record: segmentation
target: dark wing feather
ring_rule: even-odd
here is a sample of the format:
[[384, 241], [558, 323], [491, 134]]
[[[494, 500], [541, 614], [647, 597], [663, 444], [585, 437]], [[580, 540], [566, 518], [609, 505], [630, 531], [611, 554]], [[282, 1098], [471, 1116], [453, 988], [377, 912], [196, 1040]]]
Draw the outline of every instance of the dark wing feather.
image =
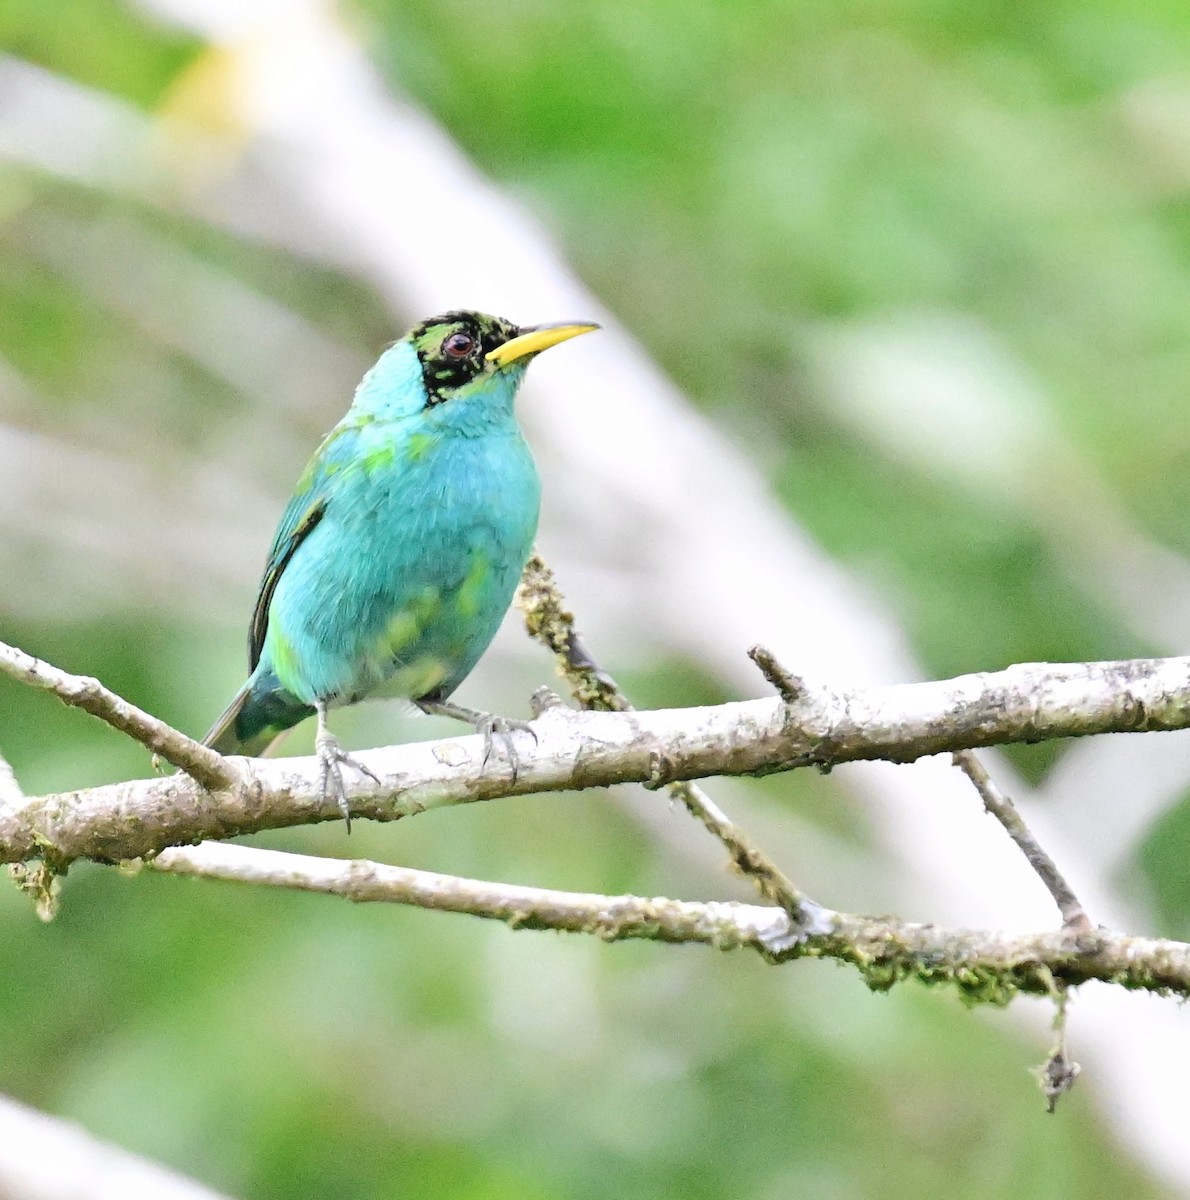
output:
[[268, 627], [269, 608], [278, 583], [286, 567], [302, 544], [324, 516], [336, 485], [352, 464], [359, 445], [359, 424], [349, 419], [331, 431], [314, 454], [281, 517], [270, 551], [251, 622], [249, 634], [249, 670], [255, 670], [261, 655]]
[[249, 670], [255, 670], [260, 658], [267, 631], [270, 604], [277, 585], [285, 568], [301, 544], [322, 518], [326, 510], [326, 499], [320, 496], [306, 510], [294, 525], [286, 521], [289, 511], [284, 515], [272, 549], [252, 616], [249, 634]]

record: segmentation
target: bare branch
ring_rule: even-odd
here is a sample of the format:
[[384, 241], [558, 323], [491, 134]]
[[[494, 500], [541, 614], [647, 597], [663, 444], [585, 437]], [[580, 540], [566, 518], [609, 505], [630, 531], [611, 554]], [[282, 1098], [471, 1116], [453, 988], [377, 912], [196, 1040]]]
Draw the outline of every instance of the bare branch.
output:
[[740, 873], [753, 880], [763, 898], [780, 906], [800, 925], [811, 926], [816, 922], [822, 910], [820, 906], [797, 888], [783, 871], [694, 783], [682, 781], [667, 785], [669, 793], [684, 804], [689, 812], [723, 843], [733, 865]]
[[222, 788], [232, 786], [238, 778], [234, 768], [219, 755], [109, 691], [94, 678], [72, 675], [0, 641], [0, 671], [19, 681], [52, 693], [65, 703], [82, 709], [139, 742], [207, 787]]
[[[542, 642], [554, 655], [559, 673], [567, 681], [576, 700], [586, 709], [600, 711], [634, 712], [633, 706], [614, 679], [601, 669], [585, 648], [553, 573], [538, 553], [534, 553], [526, 564], [517, 596], [529, 634]], [[818, 905], [800, 892], [779, 867], [736, 826], [700, 787], [689, 781], [670, 781], [668, 760], [660, 747], [653, 756], [651, 776], [645, 783], [649, 788], [665, 787], [671, 797], [681, 802], [690, 814], [724, 845], [736, 870], [754, 881], [762, 897], [779, 905], [801, 924], [812, 924]]]
[[807, 931], [780, 907], [569, 892], [474, 880], [366, 861], [328, 859], [235, 845], [211, 843], [167, 850], [145, 865], [159, 871], [338, 895], [359, 902], [390, 902], [504, 921], [512, 927], [586, 933], [611, 941], [632, 939], [699, 943], [723, 950], [750, 947], [776, 963], [804, 957], [832, 957], [857, 967], [870, 987], [881, 991], [904, 979], [956, 986], [969, 1001], [1004, 1004], [1018, 992], [1052, 996], [1055, 987], [1100, 980], [1130, 988], [1190, 995], [1190, 944], [1134, 937], [1108, 931], [1058, 930], [1025, 935], [959, 930], [819, 909], [815, 927]]
[[[498, 761], [483, 767], [483, 738], [470, 737], [384, 748], [359, 754], [383, 783], [360, 780], [352, 790], [353, 816], [388, 821], [433, 807], [543, 791], [561, 791], [655, 780], [660, 753], [669, 780], [770, 773], [808, 765], [828, 766], [866, 758], [900, 762], [975, 746], [1112, 732], [1173, 729], [1190, 726], [1190, 657], [1083, 664], [1031, 664], [939, 682], [834, 691], [810, 684], [796, 706], [772, 698], [698, 708], [628, 712], [577, 712], [561, 706], [546, 707], [534, 724], [535, 737], [517, 734], [519, 769], [515, 781]], [[140, 857], [165, 847], [342, 817], [323, 797], [315, 758], [276, 760], [227, 759], [226, 768], [241, 772], [233, 785], [210, 792], [183, 774], [26, 799], [18, 814], [0, 808], [0, 863], [43, 857], [59, 868], [80, 857], [109, 861]]]
[[782, 665], [770, 650], [760, 644], [749, 648], [748, 654], [764, 676], [787, 704], [794, 704], [800, 699], [806, 688], [805, 682]]
[[568, 892], [475, 880], [367, 861], [330, 859], [208, 841], [198, 846], [170, 848], [145, 864], [158, 871], [335, 894], [358, 902], [380, 901], [475, 915], [503, 921], [514, 927], [592, 933], [607, 940], [640, 939], [702, 942], [726, 949], [747, 945], [770, 952], [786, 948], [798, 935], [789, 917], [782, 908], [742, 905], [731, 902], [694, 903], [661, 899]]
[[1049, 891], [1058, 907], [1064, 923], [1069, 928], [1087, 930], [1094, 927], [1083, 906], [1053, 861], [1040, 845], [1009, 797], [999, 789], [975, 754], [970, 751], [958, 751], [953, 756], [954, 764], [964, 772], [978, 791], [987, 812], [999, 821]]

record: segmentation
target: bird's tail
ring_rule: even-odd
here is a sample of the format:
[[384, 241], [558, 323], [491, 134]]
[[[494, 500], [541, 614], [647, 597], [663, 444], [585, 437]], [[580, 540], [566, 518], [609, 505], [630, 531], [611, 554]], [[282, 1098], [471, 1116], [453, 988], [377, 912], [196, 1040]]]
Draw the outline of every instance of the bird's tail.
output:
[[220, 753], [258, 757], [283, 733], [314, 713], [314, 709], [295, 698], [282, 688], [272, 672], [252, 675], [203, 739], [203, 744]]

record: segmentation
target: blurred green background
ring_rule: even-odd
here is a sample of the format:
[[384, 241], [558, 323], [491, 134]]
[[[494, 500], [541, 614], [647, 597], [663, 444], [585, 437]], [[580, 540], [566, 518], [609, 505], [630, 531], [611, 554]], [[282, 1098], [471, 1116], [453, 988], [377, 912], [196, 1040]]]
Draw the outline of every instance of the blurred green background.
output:
[[[641, 0], [562, 5], [533, 0], [367, 0], [336, 11], [391, 88], [438, 120], [468, 156], [554, 233], [575, 271], [761, 474], [797, 522], [892, 609], [927, 674], [1183, 650], [1190, 412], [1190, 10], [1175, 3], [786, 3]], [[69, 874], [61, 916], [42, 927], [14, 888], [0, 894], [0, 1089], [236, 1195], [515, 1199], [542, 1197], [1174, 1196], [1122, 1147], [1109, 1105], [1082, 1084], [1050, 1119], [1024, 1069], [1045, 1051], [1002, 1014], [968, 1014], [953, 997], [908, 989], [871, 997], [852, 974], [812, 962], [773, 970], [746, 956], [510, 932], [478, 921], [79, 866]], [[193, 204], [56, 171], [52, 119], [2, 108], [0, 130], [26, 122], [46, 154], [0, 156], [0, 637], [105, 683], [182, 728], [201, 732], [238, 684], [255, 572], [289, 484], [369, 361], [417, 312], [397, 312], [373, 281], [231, 231]], [[694, 859], [652, 841], [629, 806], [599, 794], [475, 805], [384, 828], [294, 830], [261, 843], [549, 886], [687, 896], [746, 896], [707, 847]], [[166, 125], [213, 60], [204, 39], [143, 8], [102, 0], [0, 0], [0, 46], [10, 56]], [[144, 775], [145, 755], [97, 723], [0, 679], [0, 748], [31, 793]], [[1136, 846], [1129, 867], [1155, 933], [1190, 935], [1189, 817], [1173, 805]], [[840, 786], [815, 777], [753, 788], [756, 820], [776, 831], [786, 808], [860, 854], [878, 849]], [[704, 703], [733, 693], [703, 665], [598, 646], [641, 704]], [[256, 373], [253, 347], [268, 327], [306, 346], [309, 371]], [[388, 711], [344, 725], [377, 739], [426, 735]], [[1015, 755], [1024, 776], [1042, 785], [1064, 748], [1043, 746]], [[890, 380], [914, 397], [913, 423], [879, 390]], [[931, 442], [948, 420], [971, 441]]]

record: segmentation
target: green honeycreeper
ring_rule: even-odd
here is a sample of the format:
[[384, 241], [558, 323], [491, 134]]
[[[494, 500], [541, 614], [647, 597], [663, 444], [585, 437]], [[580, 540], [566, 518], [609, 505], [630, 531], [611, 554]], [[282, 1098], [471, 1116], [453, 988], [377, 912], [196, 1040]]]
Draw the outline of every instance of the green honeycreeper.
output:
[[345, 752], [327, 726], [327, 709], [378, 694], [408, 697], [425, 711], [468, 720], [491, 741], [493, 730], [507, 735], [511, 722], [447, 702], [491, 642], [509, 606], [537, 530], [541, 482], [514, 414], [515, 396], [530, 360], [544, 349], [599, 327], [589, 322], [524, 327], [475, 311], [452, 311], [422, 322], [389, 348], [361, 381], [348, 412], [317, 449], [281, 517], [270, 550], [249, 631], [249, 678], [204, 740], [220, 753], [258, 756], [282, 733], [314, 714], [324, 796], [333, 790], [348, 823], [351, 819], [340, 765], [373, 774]]

